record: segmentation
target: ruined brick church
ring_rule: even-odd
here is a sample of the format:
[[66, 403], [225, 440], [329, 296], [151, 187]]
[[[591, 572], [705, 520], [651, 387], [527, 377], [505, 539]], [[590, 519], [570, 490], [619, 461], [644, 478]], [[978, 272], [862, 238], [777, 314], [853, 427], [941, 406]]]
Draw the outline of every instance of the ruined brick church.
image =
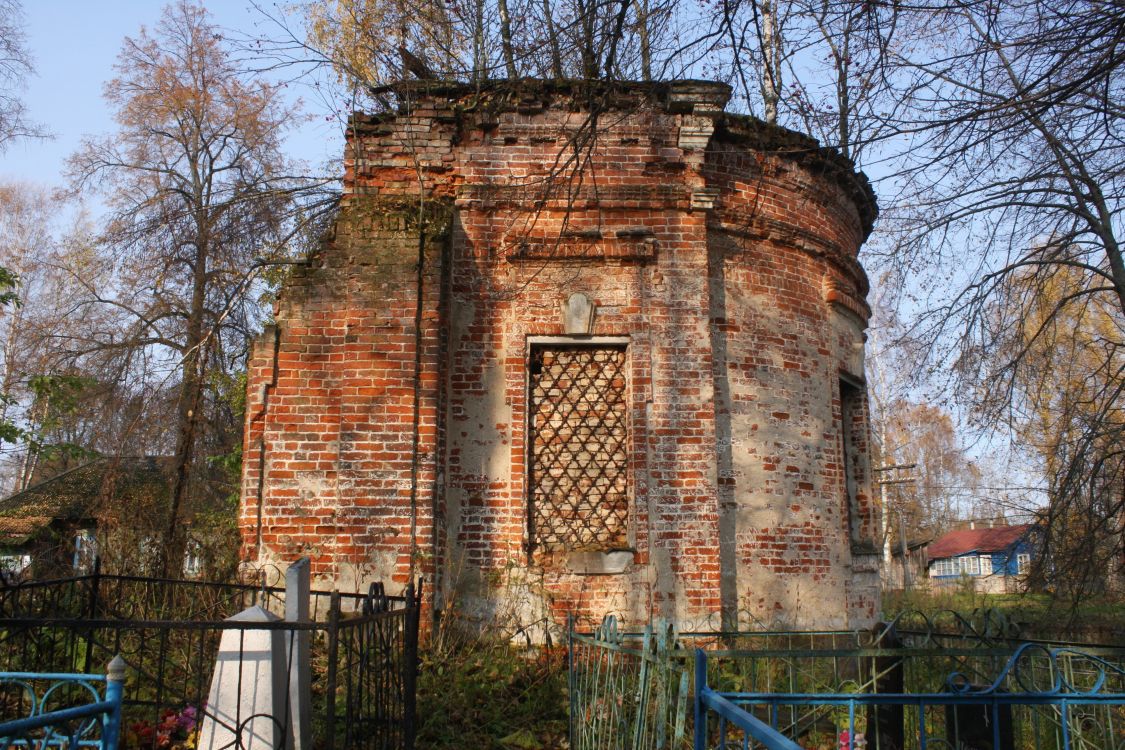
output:
[[344, 197], [334, 229], [314, 258], [293, 272], [281, 292], [275, 320], [254, 346], [249, 370], [241, 522], [246, 559], [283, 564], [307, 554], [317, 580], [346, 590], [422, 576], [435, 606], [485, 623], [502, 615], [527, 624], [614, 613], [634, 623], [670, 616], [684, 629], [761, 625], [828, 628], [865, 626], [877, 615], [878, 575], [864, 365], [867, 281], [856, 255], [877, 214], [873, 192], [849, 161], [805, 136], [724, 111], [731, 90], [715, 82], [589, 85], [529, 81], [487, 88], [420, 81], [398, 87], [395, 111], [355, 117], [348, 137]]

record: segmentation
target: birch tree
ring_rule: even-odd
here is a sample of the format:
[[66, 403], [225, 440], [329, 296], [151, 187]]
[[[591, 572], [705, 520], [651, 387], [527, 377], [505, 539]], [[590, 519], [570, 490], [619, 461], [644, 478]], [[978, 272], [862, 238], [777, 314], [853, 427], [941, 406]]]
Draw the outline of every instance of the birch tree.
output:
[[26, 137], [42, 137], [45, 133], [44, 129], [30, 118], [21, 96], [27, 78], [34, 73], [33, 57], [27, 47], [23, 29], [22, 6], [18, 0], [0, 0], [0, 152], [16, 139]]

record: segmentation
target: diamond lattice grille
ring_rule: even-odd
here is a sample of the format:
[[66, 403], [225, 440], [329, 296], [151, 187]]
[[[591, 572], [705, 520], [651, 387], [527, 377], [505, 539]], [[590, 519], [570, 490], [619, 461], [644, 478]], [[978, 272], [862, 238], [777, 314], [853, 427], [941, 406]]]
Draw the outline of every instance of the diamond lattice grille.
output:
[[625, 352], [623, 348], [569, 347], [533, 349], [530, 372], [532, 445], [531, 484], [532, 539], [537, 548], [553, 550], [596, 550], [619, 549], [627, 546], [627, 409], [625, 381]]

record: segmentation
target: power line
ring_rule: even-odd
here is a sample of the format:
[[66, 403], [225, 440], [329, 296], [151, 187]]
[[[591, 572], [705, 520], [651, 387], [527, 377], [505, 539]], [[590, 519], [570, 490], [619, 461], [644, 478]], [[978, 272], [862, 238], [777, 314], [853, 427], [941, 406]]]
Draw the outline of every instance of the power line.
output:
[[1047, 488], [1043, 487], [1027, 486], [966, 486], [925, 484], [926, 488], [932, 489], [943, 490], [978, 491], [1029, 491], [1046, 492]]

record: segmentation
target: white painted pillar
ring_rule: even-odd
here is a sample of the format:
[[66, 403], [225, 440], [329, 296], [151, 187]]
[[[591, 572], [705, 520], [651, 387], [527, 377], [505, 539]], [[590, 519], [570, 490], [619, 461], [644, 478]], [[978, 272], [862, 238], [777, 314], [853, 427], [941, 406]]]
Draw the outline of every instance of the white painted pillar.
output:
[[[286, 715], [286, 633], [280, 630], [246, 628], [223, 630], [197, 750], [217, 750], [238, 746], [244, 750], [274, 750], [278, 747], [288, 719]], [[247, 624], [280, 621], [279, 617], [255, 605], [226, 620]]]

